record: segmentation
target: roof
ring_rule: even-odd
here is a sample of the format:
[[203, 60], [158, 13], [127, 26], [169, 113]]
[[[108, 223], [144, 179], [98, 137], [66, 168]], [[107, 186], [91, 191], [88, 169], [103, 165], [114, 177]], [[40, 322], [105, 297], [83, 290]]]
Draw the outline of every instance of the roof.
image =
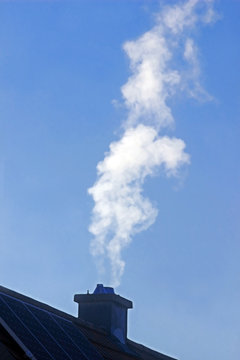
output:
[[175, 360], [172, 358], [129, 340], [124, 344], [120, 343], [117, 339], [112, 337], [103, 330], [87, 322], [38, 301], [8, 289], [0, 286], [0, 360], [26, 359], [39, 360], [144, 360]]

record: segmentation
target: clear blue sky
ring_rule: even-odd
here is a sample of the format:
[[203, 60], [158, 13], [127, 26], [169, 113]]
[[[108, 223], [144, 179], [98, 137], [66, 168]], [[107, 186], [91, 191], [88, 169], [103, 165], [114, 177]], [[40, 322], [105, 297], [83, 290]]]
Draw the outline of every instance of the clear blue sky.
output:
[[[87, 190], [96, 181], [96, 166], [103, 158], [111, 142], [118, 139], [125, 112], [122, 106], [114, 106], [113, 99], [121, 103], [121, 88], [130, 75], [129, 62], [122, 48], [123, 42], [135, 39], [151, 28], [160, 4], [156, 1], [71, 0], [63, 1], [0, 1], [0, 267], [1, 284], [76, 315], [77, 307], [73, 302], [73, 294], [93, 290], [100, 279], [88, 247], [93, 236], [88, 232], [93, 204]], [[215, 24], [199, 29], [193, 34], [198, 47], [201, 70], [201, 82], [214, 101], [198, 102], [181, 95], [171, 100], [171, 108], [176, 122], [175, 128], [167, 133], [183, 139], [192, 164], [183, 169], [180, 179], [157, 176], [147, 179], [144, 185], [144, 193], [159, 211], [156, 221], [149, 229], [136, 235], [130, 245], [122, 253], [126, 266], [117, 293], [134, 301], [134, 306], [129, 315], [129, 337], [155, 349], [184, 360], [238, 360], [240, 356], [240, 261], [240, 191], [239, 141], [240, 129], [240, 41], [240, 2], [219, 0], [214, 6], [221, 18]]]

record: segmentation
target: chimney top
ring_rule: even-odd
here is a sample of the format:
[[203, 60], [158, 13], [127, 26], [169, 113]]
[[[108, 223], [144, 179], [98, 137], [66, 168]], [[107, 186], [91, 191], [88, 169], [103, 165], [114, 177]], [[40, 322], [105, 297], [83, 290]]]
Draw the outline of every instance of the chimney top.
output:
[[115, 294], [114, 289], [110, 287], [105, 287], [101, 284], [98, 284], [96, 288], [92, 294], [91, 293], [83, 294], [78, 294], [74, 295], [74, 301], [78, 303], [79, 305], [84, 303], [87, 304], [94, 303], [96, 304], [101, 302], [102, 303], [114, 303], [119, 306], [123, 308], [129, 309], [133, 308], [133, 306], [132, 301]]

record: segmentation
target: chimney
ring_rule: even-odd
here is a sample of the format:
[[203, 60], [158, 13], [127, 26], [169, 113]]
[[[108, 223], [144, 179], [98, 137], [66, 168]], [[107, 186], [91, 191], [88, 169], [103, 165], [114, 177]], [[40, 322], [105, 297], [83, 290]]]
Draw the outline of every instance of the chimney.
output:
[[104, 328], [109, 334], [117, 338], [121, 343], [125, 344], [127, 336], [127, 313], [128, 309], [133, 307], [132, 302], [114, 293], [114, 289], [110, 287], [105, 287], [101, 284], [97, 284], [97, 286], [93, 294], [76, 294], [73, 300], [79, 304], [78, 311], [78, 317], [81, 319], [91, 323], [98, 327]]

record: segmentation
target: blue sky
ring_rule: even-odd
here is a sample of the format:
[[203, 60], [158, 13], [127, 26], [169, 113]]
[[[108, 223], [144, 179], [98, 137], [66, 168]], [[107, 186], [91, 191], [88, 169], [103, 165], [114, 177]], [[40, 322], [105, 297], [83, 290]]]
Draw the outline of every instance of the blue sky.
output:
[[[76, 315], [77, 307], [73, 302], [73, 294], [93, 290], [97, 282], [108, 280], [106, 276], [99, 276], [94, 259], [88, 250], [93, 236], [88, 231], [94, 202], [86, 190], [96, 182], [96, 164], [102, 161], [111, 141], [118, 141], [122, 133], [122, 123], [126, 116], [121, 89], [131, 75], [128, 58], [122, 47], [126, 41], [135, 40], [154, 26], [155, 16], [165, 1], [67, 1], [0, 1], [0, 268], [1, 284]], [[198, 48], [198, 56], [201, 72], [199, 79], [203, 87], [212, 97], [213, 101], [197, 101], [179, 92], [168, 102], [175, 120], [174, 128], [164, 130], [164, 134], [182, 139], [191, 158], [191, 165], [181, 167], [179, 178], [169, 178], [161, 173], [145, 178], [144, 193], [158, 210], [158, 215], [153, 225], [146, 230], [135, 235], [130, 245], [121, 252], [126, 265], [117, 293], [134, 301], [134, 306], [129, 315], [129, 337], [153, 348], [181, 359], [239, 359], [240, 312], [239, 217], [240, 207], [239, 184], [240, 178], [239, 155], [240, 76], [239, 67], [240, 1], [222, 1], [214, 5], [221, 19], [208, 26], [199, 26], [191, 33]]]

